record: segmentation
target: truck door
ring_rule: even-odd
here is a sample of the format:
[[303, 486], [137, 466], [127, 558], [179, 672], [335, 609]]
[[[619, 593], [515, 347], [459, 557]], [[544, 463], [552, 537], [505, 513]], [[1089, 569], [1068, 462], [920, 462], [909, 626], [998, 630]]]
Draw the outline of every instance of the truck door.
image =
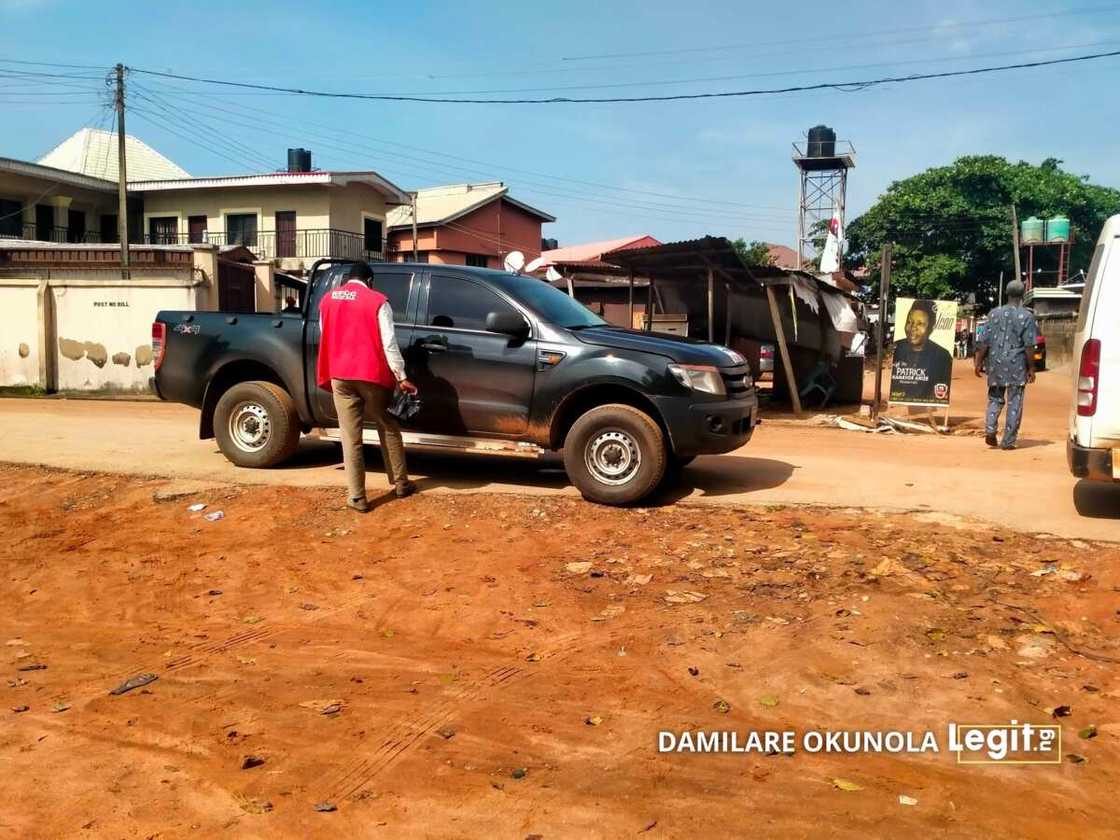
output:
[[[306, 337], [307, 352], [306, 357], [308, 389], [311, 396], [311, 404], [314, 416], [323, 426], [337, 426], [337, 418], [332, 394], [317, 385], [317, 363], [320, 343], [319, 304], [325, 294], [342, 284], [349, 265], [345, 265], [331, 266], [324, 270], [320, 289], [317, 283], [308, 306]], [[393, 310], [396, 336], [402, 352], [408, 347], [412, 336], [412, 322], [418, 296], [419, 279], [415, 282], [412, 270], [394, 268], [389, 265], [374, 264], [374, 288], [386, 296]]]
[[433, 271], [428, 284], [424, 319], [418, 319], [406, 357], [409, 374], [419, 388], [422, 407], [417, 426], [433, 433], [457, 435], [478, 434], [514, 438], [526, 434], [536, 366], [536, 338], [520, 339], [486, 330], [487, 314], [520, 312], [510, 301], [485, 286], [461, 276]]

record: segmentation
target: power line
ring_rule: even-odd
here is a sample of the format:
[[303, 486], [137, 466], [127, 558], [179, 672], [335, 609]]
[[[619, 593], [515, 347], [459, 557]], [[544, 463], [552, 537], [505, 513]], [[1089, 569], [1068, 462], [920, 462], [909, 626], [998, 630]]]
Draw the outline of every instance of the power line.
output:
[[[599, 60], [627, 57], [645, 57], [746, 49], [752, 49], [762, 46], [781, 46], [800, 45], [816, 41], [843, 40], [858, 38], [867, 33], [849, 32], [832, 34], [815, 38], [811, 37], [769, 42], [751, 42], [734, 44], [647, 51], [592, 55], [563, 56], [559, 60], [569, 62]], [[1093, 7], [1004, 18], [999, 18], [945, 23], [932, 26], [917, 26], [880, 30], [869, 34], [878, 35], [889, 35], [923, 31], [970, 28], [1101, 12], [1114, 11], [1120, 7], [1115, 4]]]
[[1071, 57], [960, 70], [842, 82], [827, 82], [779, 88], [631, 97], [573, 98], [569, 97], [509, 99], [463, 99], [421, 96], [331, 92], [213, 79], [128, 67], [131, 72], [160, 77], [209, 84], [266, 91], [278, 91], [322, 98], [452, 104], [593, 104], [679, 101], [742, 97], [822, 90], [854, 91], [887, 84], [969, 76], [1074, 63], [1119, 56], [1120, 50]]

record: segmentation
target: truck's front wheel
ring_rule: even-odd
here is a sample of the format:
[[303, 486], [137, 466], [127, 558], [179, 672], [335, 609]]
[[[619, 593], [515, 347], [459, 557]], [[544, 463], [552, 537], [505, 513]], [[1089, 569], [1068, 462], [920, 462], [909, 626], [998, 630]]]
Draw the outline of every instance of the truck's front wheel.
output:
[[588, 500], [611, 505], [625, 505], [641, 499], [656, 488], [665, 472], [667, 459], [667, 448], [662, 430], [649, 415], [631, 406], [620, 404], [608, 404], [591, 409], [576, 420], [566, 436], [563, 451], [565, 468], [569, 478]]
[[234, 464], [245, 467], [262, 468], [274, 466], [291, 457], [297, 449], [300, 435], [300, 421], [292, 398], [282, 387], [266, 381], [250, 381], [234, 385], [221, 396], [215, 408], [214, 431], [220, 450]]

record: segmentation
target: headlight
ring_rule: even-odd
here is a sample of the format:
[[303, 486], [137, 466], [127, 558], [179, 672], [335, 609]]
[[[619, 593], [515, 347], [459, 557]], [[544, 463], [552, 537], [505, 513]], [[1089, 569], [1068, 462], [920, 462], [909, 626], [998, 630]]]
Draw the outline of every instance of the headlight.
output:
[[668, 364], [668, 371], [681, 385], [689, 389], [720, 396], [726, 395], [724, 384], [718, 368], [712, 366], [700, 365]]

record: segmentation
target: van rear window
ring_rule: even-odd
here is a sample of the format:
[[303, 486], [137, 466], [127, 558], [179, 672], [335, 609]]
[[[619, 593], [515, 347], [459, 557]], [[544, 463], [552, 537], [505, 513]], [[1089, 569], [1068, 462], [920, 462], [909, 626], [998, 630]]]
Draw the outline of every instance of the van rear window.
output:
[[1081, 332], [1085, 329], [1089, 308], [1092, 302], [1095, 285], [1102, 266], [1104, 247], [1104, 243], [1099, 243], [1095, 250], [1091, 262], [1082, 296], [1077, 323], [1077, 332]]

